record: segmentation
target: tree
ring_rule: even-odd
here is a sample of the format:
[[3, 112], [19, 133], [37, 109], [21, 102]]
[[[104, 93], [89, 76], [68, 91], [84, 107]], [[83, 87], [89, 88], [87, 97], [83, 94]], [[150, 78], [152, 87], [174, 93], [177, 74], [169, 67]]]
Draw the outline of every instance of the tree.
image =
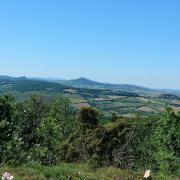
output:
[[76, 118], [76, 113], [74, 109], [71, 105], [69, 100], [60, 96], [56, 98], [52, 104], [50, 111], [48, 116], [53, 119], [54, 119], [56, 123], [57, 123], [60, 128], [59, 132], [61, 136], [61, 141], [62, 141], [66, 140], [69, 136], [76, 128], [77, 123]]
[[155, 149], [154, 154], [154, 158], [157, 163], [158, 168], [161, 172], [166, 173], [175, 173], [179, 171], [180, 171], [180, 163], [179, 165], [180, 159], [180, 150], [179, 152], [180, 146], [180, 117], [174, 113], [173, 109], [172, 109], [168, 107], [161, 118], [159, 120], [156, 125], [152, 140], [153, 140], [154, 148]]
[[80, 120], [83, 124], [89, 126], [87, 127], [92, 127], [97, 126], [98, 122], [98, 113], [94, 108], [88, 107], [85, 107], [81, 108], [79, 115], [79, 118]]
[[118, 114], [115, 112], [113, 112], [112, 115], [112, 119], [111, 120], [112, 122], [116, 122], [118, 119]]
[[40, 96], [34, 95], [30, 97], [30, 99], [22, 103], [19, 103], [17, 107], [16, 115], [15, 117], [19, 124], [19, 128], [18, 133], [19, 137], [21, 137], [24, 144], [24, 147], [27, 151], [31, 149], [31, 147], [32, 147], [37, 144], [39, 140], [38, 141], [37, 129], [38, 129], [43, 118], [47, 117], [49, 107], [48, 106], [46, 103], [46, 101], [43, 96]]
[[11, 142], [13, 139], [15, 128], [15, 122], [13, 122], [13, 115], [15, 107], [15, 102], [14, 98], [10, 95], [5, 95], [0, 97], [0, 163], [4, 163], [8, 158], [9, 160], [9, 154], [8, 150], [9, 150], [11, 146]]
[[38, 161], [45, 165], [51, 165], [56, 163], [57, 161], [57, 157], [59, 150], [60, 149], [58, 149], [61, 142], [61, 134], [60, 132], [61, 128], [59, 124], [58, 124], [56, 120], [50, 117], [47, 117], [42, 120], [37, 132], [40, 140], [39, 143], [39, 148], [38, 146], [35, 150], [34, 156], [37, 160]]
[[51, 103], [51, 107], [48, 112], [47, 117], [45, 117], [41, 120], [40, 125], [37, 132], [38, 132], [39, 142], [39, 146], [34, 148], [33, 156], [35, 160], [45, 165], [49, 165], [57, 163], [59, 160], [59, 153], [60, 155], [59, 148], [60, 148], [62, 143], [68, 139], [71, 134], [75, 131], [76, 127], [76, 121], [75, 112], [71, 105], [70, 104], [69, 100], [60, 96], [59, 96]]

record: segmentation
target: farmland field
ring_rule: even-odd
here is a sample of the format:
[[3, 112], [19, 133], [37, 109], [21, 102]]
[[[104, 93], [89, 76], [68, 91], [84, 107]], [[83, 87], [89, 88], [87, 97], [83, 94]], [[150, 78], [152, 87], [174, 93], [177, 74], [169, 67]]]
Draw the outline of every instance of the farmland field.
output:
[[105, 89], [94, 89], [80, 88], [72, 87], [55, 82], [43, 81], [25, 78], [21, 78], [1, 77], [0, 80], [0, 94], [9, 93], [13, 94], [19, 101], [23, 101], [30, 97], [33, 94], [37, 94], [42, 95], [50, 99], [56, 96], [60, 95], [64, 97], [68, 98], [75, 108], [79, 108], [85, 106], [91, 106], [96, 108], [100, 110], [107, 116], [111, 116], [111, 113], [114, 112], [121, 116], [133, 116], [138, 114], [146, 116], [147, 115], [160, 113], [164, 110], [166, 106], [170, 106], [176, 111], [178, 111], [180, 106], [180, 97], [173, 95], [166, 95], [155, 93], [151, 93], [144, 95], [144, 93], [137, 93], [125, 91]]

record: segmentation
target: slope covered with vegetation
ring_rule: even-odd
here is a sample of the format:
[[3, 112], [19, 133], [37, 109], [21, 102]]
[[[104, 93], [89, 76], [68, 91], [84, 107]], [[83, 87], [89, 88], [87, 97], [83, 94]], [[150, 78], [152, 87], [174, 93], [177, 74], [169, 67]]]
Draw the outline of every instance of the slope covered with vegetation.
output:
[[37, 164], [49, 166], [53, 166], [58, 165], [63, 162], [70, 163], [86, 163], [90, 167], [92, 171], [102, 167], [114, 167], [127, 170], [138, 171], [143, 171], [146, 169], [151, 169], [153, 174], [180, 176], [180, 114], [174, 112], [171, 108], [167, 108], [163, 114], [158, 116], [127, 118], [120, 118], [114, 115], [109, 119], [103, 122], [104, 116], [94, 109], [89, 107], [84, 107], [77, 111], [72, 106], [67, 98], [58, 97], [50, 100], [42, 96], [33, 96], [29, 99], [23, 102], [17, 102], [11, 95], [5, 95], [0, 97], [0, 162], [1, 166], [21, 166], [31, 164]]
[[[115, 91], [107, 89], [88, 89], [71, 87], [66, 85], [59, 84], [59, 83], [40, 80], [30, 79], [24, 78], [26, 77], [16, 78], [0, 76], [0, 94], [9, 93], [13, 94], [17, 100], [22, 101], [26, 100], [33, 94], [39, 94], [45, 96], [50, 99], [58, 95], [61, 95], [69, 99], [74, 106], [74, 107], [79, 108], [83, 106], [89, 107], [90, 106], [94, 107], [98, 109], [107, 116], [111, 116], [112, 113], [116, 113], [121, 116], [130, 117], [139, 114], [146, 116], [154, 114], [159, 114], [164, 110], [167, 105], [172, 107], [176, 111], [180, 111], [180, 100], [179, 96], [168, 94], [154, 94], [150, 96], [145, 95], [121, 90]], [[86, 84], [93, 84], [93, 82], [89, 83], [89, 80]]]

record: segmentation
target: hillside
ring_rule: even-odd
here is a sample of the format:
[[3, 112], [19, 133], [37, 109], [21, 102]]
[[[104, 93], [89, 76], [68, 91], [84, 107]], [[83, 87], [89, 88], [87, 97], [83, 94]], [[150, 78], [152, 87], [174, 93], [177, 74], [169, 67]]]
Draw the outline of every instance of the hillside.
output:
[[103, 83], [95, 81], [82, 77], [81, 78], [70, 80], [58, 80], [54, 81], [57, 82], [61, 84], [71, 86], [77, 88], [97, 89], [101, 89], [117, 91], [124, 91], [129, 92], [136, 93], [140, 95], [145, 95], [156, 96], [163, 93], [180, 95], [180, 91], [176, 90], [160, 89], [154, 89], [141, 86], [126, 84], [119, 84]]
[[[76, 108], [84, 106], [91, 106], [96, 108], [102, 111], [105, 115], [110, 116], [112, 112], [117, 112], [119, 115], [128, 116], [128, 117], [137, 114], [148, 115], [154, 113], [159, 113], [163, 111], [166, 105], [173, 107], [176, 111], [180, 110], [180, 101], [179, 97], [174, 95], [168, 94], [160, 94], [156, 93], [151, 95], [144, 95], [144, 93], [140, 93], [140, 91], [144, 91], [144, 89], [136, 86], [138, 93], [135, 93], [134, 86], [129, 86], [125, 85], [123, 90], [112, 90], [110, 87], [114, 86], [110, 84], [108, 89], [108, 84], [104, 84], [104, 89], [102, 84], [97, 82], [88, 80], [84, 78], [82, 78], [75, 80], [69, 81], [63, 84], [43, 80], [29, 79], [25, 77], [16, 78], [4, 76], [0, 76], [0, 94], [9, 93], [13, 94], [18, 100], [22, 100], [27, 99], [30, 95], [35, 94], [40, 94], [46, 96], [47, 98], [51, 98], [57, 95], [61, 95], [69, 99]], [[97, 87], [97, 89], [91, 88], [86, 87]], [[124, 89], [129, 88], [128, 91]], [[84, 86], [85, 88], [81, 88]], [[132, 90], [129, 89], [132, 88]]]

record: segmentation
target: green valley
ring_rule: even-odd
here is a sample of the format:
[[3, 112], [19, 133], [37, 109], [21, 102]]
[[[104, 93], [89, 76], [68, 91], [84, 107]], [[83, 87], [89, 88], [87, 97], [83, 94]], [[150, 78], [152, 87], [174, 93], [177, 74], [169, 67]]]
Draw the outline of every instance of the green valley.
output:
[[[136, 86], [131, 86], [131, 88], [127, 89], [128, 85], [124, 90], [125, 84], [120, 90], [120, 85], [118, 90], [108, 87], [111, 89], [105, 88], [100, 88], [100, 86], [93, 86], [101, 83], [96, 82], [84, 79], [74, 80], [73, 83], [75, 84], [65, 83], [54, 82], [50, 81], [41, 79], [31, 79], [24, 77], [16, 78], [4, 76], [0, 76], [0, 94], [9, 93], [14, 95], [18, 100], [22, 101], [28, 98], [33, 94], [38, 94], [43, 95], [48, 98], [52, 98], [58, 95], [61, 95], [69, 99], [76, 108], [79, 108], [85, 106], [90, 106], [94, 107], [103, 112], [105, 116], [111, 116], [112, 113], [116, 113], [120, 116], [131, 117], [135, 115], [141, 115], [146, 116], [148, 115], [161, 113], [165, 108], [166, 106], [170, 106], [176, 111], [180, 111], [180, 97], [176, 95], [168, 94], [164, 92], [153, 90], [149, 90], [145, 88], [141, 88]], [[81, 83], [81, 86], [78, 85]]]

